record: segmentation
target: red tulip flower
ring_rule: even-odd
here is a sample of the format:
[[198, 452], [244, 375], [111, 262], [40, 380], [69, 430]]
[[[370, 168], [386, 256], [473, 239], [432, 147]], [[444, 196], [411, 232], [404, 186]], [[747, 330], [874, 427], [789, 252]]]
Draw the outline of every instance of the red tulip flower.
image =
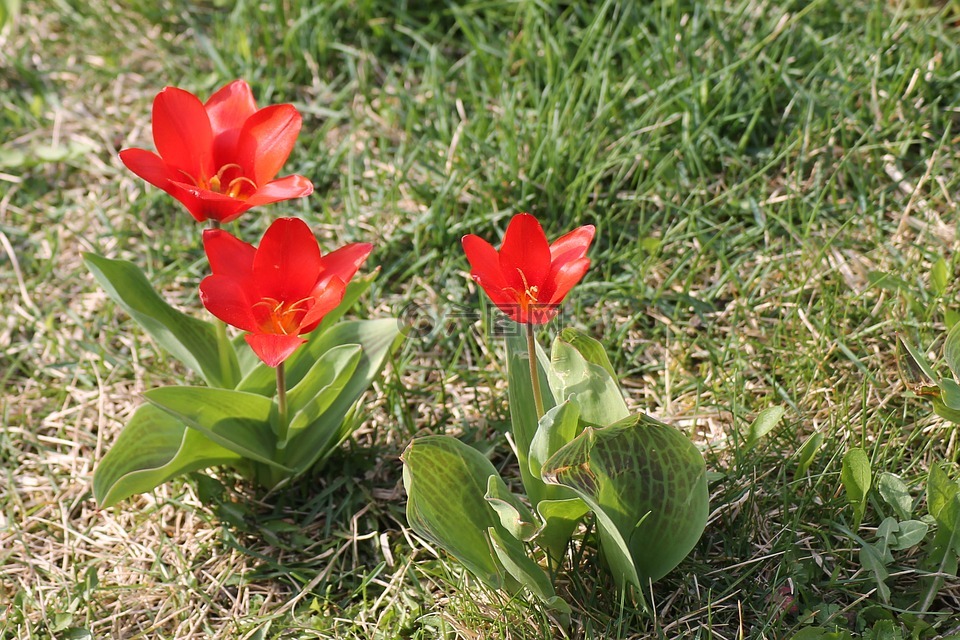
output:
[[257, 109], [250, 87], [245, 81], [237, 80], [220, 89], [204, 104], [195, 95], [176, 87], [166, 87], [156, 97], [153, 104], [153, 136], [158, 154], [142, 149], [133, 148], [120, 151], [120, 158], [129, 169], [148, 182], [164, 190], [182, 203], [199, 222], [209, 219], [227, 223], [254, 206], [310, 195], [313, 184], [303, 176], [293, 175], [273, 180], [291, 152], [301, 127], [301, 116], [292, 105], [284, 104]]
[[281, 218], [274, 221], [263, 236], [260, 246], [256, 248], [219, 229], [204, 230], [203, 243], [213, 273], [200, 283], [202, 304], [217, 318], [246, 332], [245, 340], [261, 360], [269, 366], [277, 367], [307, 340], [300, 336], [314, 330], [325, 315], [341, 302], [346, 285], [370, 253], [373, 245], [366, 243], [352, 243], [323, 256], [316, 239], [309, 227], [299, 218]]
[[471, 276], [486, 292], [497, 307], [516, 322], [527, 324], [544, 324], [556, 316], [563, 299], [589, 268], [591, 262], [585, 255], [595, 234], [595, 227], [591, 225], [581, 226], [550, 244], [541, 226], [535, 217], [525, 212], [513, 217], [508, 226], [501, 248], [498, 252], [490, 243], [473, 234], [462, 237], [462, 244], [471, 268]]

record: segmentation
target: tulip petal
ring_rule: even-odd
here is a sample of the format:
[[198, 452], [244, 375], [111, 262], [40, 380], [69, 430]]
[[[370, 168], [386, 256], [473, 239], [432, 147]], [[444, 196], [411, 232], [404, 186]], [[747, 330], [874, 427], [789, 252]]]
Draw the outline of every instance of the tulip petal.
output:
[[584, 225], [570, 232], [550, 244], [551, 259], [553, 269], [557, 269], [557, 264], [563, 264], [584, 257], [595, 235], [595, 227], [591, 225]]
[[206, 229], [203, 233], [203, 246], [214, 275], [225, 275], [241, 282], [251, 281], [256, 248], [249, 244], [240, 240], [231, 234], [220, 229]]
[[171, 181], [179, 181], [184, 178], [183, 174], [173, 170], [155, 153], [140, 148], [130, 148], [120, 151], [119, 156], [124, 165], [135, 174], [149, 183], [166, 191]]
[[369, 243], [351, 243], [322, 256], [323, 269], [322, 280], [332, 277], [336, 277], [343, 283], [349, 282], [372, 251], [373, 245]]
[[209, 275], [200, 283], [200, 295], [203, 305], [215, 316], [226, 323], [246, 331], [253, 331], [258, 328], [252, 312], [252, 303], [241, 282], [229, 276], [223, 275]]
[[245, 201], [206, 189], [202, 189], [186, 183], [171, 182], [168, 192], [187, 207], [197, 220], [202, 221], [213, 219], [223, 223], [229, 222], [233, 220], [252, 206]]
[[489, 243], [478, 236], [471, 234], [463, 237], [461, 241], [465, 254], [471, 267], [471, 275], [475, 278], [482, 278], [484, 288], [491, 287], [502, 289], [508, 287], [501, 271], [499, 255], [495, 248]]
[[547, 301], [552, 304], [558, 304], [563, 301], [568, 292], [580, 281], [590, 266], [591, 262], [589, 258], [581, 258], [558, 266], [551, 274], [549, 280], [549, 290], [544, 290], [542, 300]]
[[255, 100], [249, 85], [244, 80], [236, 80], [223, 87], [207, 100], [205, 107], [211, 126], [213, 138], [213, 154], [215, 165], [219, 167], [235, 161], [237, 142], [241, 130], [246, 120], [256, 112]]
[[314, 292], [314, 303], [301, 320], [300, 333], [308, 333], [314, 330], [324, 316], [338, 306], [343, 298], [345, 290], [345, 283], [335, 275], [322, 289]]
[[270, 182], [262, 186], [245, 201], [251, 207], [310, 195], [314, 189], [313, 183], [301, 175], [290, 175]]
[[301, 127], [302, 119], [296, 108], [288, 104], [268, 106], [258, 111], [246, 121], [239, 135], [237, 146], [236, 162], [243, 168], [245, 175], [253, 180], [256, 185], [263, 185], [272, 180], [286, 161], [295, 143]]
[[499, 262], [503, 276], [509, 286], [522, 292], [533, 287], [542, 287], [550, 271], [551, 257], [549, 244], [540, 224], [534, 216], [526, 213], [514, 215], [509, 224], [499, 254]]
[[251, 333], [244, 336], [247, 342], [257, 356], [267, 365], [275, 368], [295, 352], [298, 347], [307, 341], [295, 335], [271, 334]]
[[212, 148], [213, 136], [209, 119], [203, 105], [197, 97], [186, 91], [173, 87], [165, 87], [156, 97], [153, 104], [152, 124], [154, 141], [159, 154], [173, 171], [182, 171], [198, 182], [210, 177], [217, 171], [213, 167]]
[[316, 238], [306, 223], [297, 218], [279, 218], [272, 223], [265, 233], [256, 254], [253, 265], [253, 273], [260, 297], [269, 297], [279, 301], [293, 302], [309, 296], [317, 281], [322, 269], [321, 253]]

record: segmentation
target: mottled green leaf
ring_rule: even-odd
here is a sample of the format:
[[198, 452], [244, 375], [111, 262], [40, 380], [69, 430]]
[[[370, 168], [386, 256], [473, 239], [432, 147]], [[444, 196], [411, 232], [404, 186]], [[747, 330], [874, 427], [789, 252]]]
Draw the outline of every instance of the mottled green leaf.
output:
[[545, 480], [571, 488], [588, 504], [596, 516], [602, 545], [618, 583], [629, 582], [641, 589], [648, 580], [658, 579], [674, 568], [692, 549], [704, 529], [708, 512], [708, 497], [704, 459], [697, 448], [679, 431], [643, 415], [636, 415], [605, 428], [588, 428], [548, 460], [543, 470]]
[[174, 477], [196, 470], [220, 464], [228, 464], [241, 459], [238, 454], [211, 441], [198, 431], [188, 428], [178, 420], [157, 407], [147, 404], [139, 407], [120, 433], [117, 439], [96, 467], [93, 476], [93, 493], [100, 507], [107, 508], [132, 495], [149, 491]]
[[537, 533], [540, 527], [537, 519], [527, 506], [522, 503], [516, 495], [509, 491], [501, 477], [497, 474], [492, 474], [488, 479], [486, 492], [484, 497], [497, 515], [503, 528], [515, 539], [526, 542], [532, 539]]
[[292, 417], [289, 426], [289, 435], [292, 437], [314, 422], [335, 402], [356, 369], [362, 357], [362, 347], [358, 345], [342, 345], [330, 349], [321, 356], [303, 379], [288, 392], [288, 409]]
[[488, 529], [501, 527], [498, 518], [485, 498], [488, 479], [497, 473], [492, 464], [478, 451], [449, 436], [426, 436], [412, 441], [400, 457], [403, 462], [403, 481], [407, 496], [406, 514], [409, 525], [418, 535], [443, 549], [458, 559], [466, 568], [491, 587], [509, 589], [516, 586], [498, 559], [491, 546]]
[[592, 337], [577, 329], [568, 327], [561, 330], [559, 338], [572, 346], [582, 355], [585, 360], [601, 367], [608, 372], [611, 377], [616, 381], [617, 375], [610, 361], [605, 348], [602, 343]]
[[495, 528], [491, 527], [488, 532], [493, 549], [502, 566], [512, 577], [550, 607], [565, 614], [569, 614], [571, 610], [568, 604], [557, 595], [547, 573], [527, 554], [522, 542], [513, 537], [505, 536]]
[[576, 348], [558, 337], [553, 343], [548, 377], [553, 394], [559, 402], [575, 396], [580, 413], [580, 420], [588, 424], [599, 426], [607, 426], [627, 417], [629, 413], [618, 384], [614, 377], [604, 368], [586, 360]]

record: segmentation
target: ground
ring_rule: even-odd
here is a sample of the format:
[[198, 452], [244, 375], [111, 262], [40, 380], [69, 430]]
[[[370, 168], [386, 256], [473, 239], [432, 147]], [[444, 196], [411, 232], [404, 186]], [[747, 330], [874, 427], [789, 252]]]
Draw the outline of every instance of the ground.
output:
[[[902, 2], [465, 2], [178, 2], [40, 0], [24, 4], [0, 34], [0, 381], [0, 630], [9, 638], [788, 638], [810, 626], [849, 632], [856, 637], [945, 637], [960, 633], [960, 582], [949, 574], [925, 615], [918, 611], [928, 546], [897, 551], [888, 567], [891, 602], [884, 602], [859, 552], [891, 509], [874, 490], [859, 528], [841, 484], [841, 459], [854, 446], [865, 449], [875, 474], [897, 473], [911, 492], [916, 517], [926, 513], [924, 486], [931, 467], [941, 463], [956, 479], [957, 434], [899, 374], [898, 334], [939, 361], [942, 340], [956, 310], [960, 13], [956, 3]], [[365, 401], [358, 435], [323, 468], [292, 487], [268, 495], [226, 471], [176, 480], [108, 509], [98, 509], [91, 492], [91, 472], [149, 388], [191, 380], [99, 288], [80, 260], [84, 250], [141, 264], [170, 303], [198, 313], [197, 284], [206, 269], [196, 223], [169, 197], [130, 174], [116, 157], [122, 147], [151, 147], [150, 102], [161, 87], [174, 84], [204, 97], [235, 77], [249, 80], [260, 104], [293, 102], [304, 116], [303, 132], [283, 172], [307, 175], [317, 186], [313, 197], [248, 214], [241, 229], [253, 241], [276, 215], [301, 215], [325, 246], [369, 240], [381, 275], [353, 313], [364, 318], [398, 315], [411, 303], [452, 315], [441, 331], [409, 340]], [[449, 433], [482, 447], [507, 477], [518, 477], [505, 435], [508, 418], [499, 344], [473, 316], [453, 312], [482, 306], [458, 242], [465, 232], [495, 239], [518, 210], [537, 214], [551, 238], [582, 223], [597, 225], [592, 267], [562, 315], [606, 344], [632, 406], [682, 430], [701, 446], [711, 472], [711, 518], [702, 540], [684, 563], [653, 587], [649, 611], [617, 596], [584, 528], [572, 548], [558, 589], [575, 609], [567, 626], [533, 601], [491, 592], [406, 527], [399, 452], [417, 434]], [[753, 449], [744, 437], [757, 412], [775, 404], [787, 408], [785, 419]], [[802, 470], [800, 447], [817, 433], [823, 443]]]

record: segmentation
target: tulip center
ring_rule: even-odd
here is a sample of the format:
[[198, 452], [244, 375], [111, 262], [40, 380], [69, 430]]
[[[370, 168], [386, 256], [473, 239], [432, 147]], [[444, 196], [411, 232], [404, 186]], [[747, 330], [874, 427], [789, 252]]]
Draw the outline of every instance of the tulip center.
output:
[[525, 313], [531, 304], [535, 305], [538, 301], [539, 289], [538, 285], [530, 285], [527, 280], [525, 275], [522, 270], [517, 269], [518, 273], [523, 284], [523, 292], [521, 293], [515, 289], [513, 290], [517, 297], [521, 308]]
[[229, 163], [222, 166], [212, 177], [196, 179], [189, 175], [190, 180], [199, 188], [219, 193], [235, 199], [245, 200], [256, 192], [257, 186], [252, 180], [244, 176], [242, 167], [235, 163]]
[[282, 335], [299, 335], [302, 320], [311, 305], [312, 298], [304, 298], [294, 302], [279, 301], [273, 298], [266, 297], [253, 305], [254, 315], [258, 325], [263, 333]]

